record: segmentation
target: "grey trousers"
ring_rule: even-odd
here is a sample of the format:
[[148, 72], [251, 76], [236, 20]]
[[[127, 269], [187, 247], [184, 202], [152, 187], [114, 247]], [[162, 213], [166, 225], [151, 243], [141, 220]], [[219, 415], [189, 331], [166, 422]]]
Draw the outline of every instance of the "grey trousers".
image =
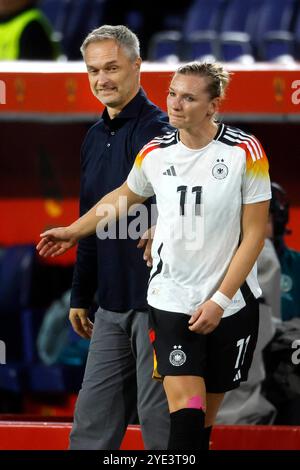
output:
[[96, 450], [107, 449], [114, 450], [119, 448], [132, 415], [137, 407], [145, 448], [150, 450], [159, 449], [166, 449], [169, 435], [169, 412], [162, 384], [152, 379], [153, 361], [153, 353], [148, 334], [148, 313], [133, 310], [123, 313], [118, 313], [100, 309], [95, 313], [95, 320], [83, 382], [75, 407], [74, 421], [70, 437], [70, 449], [91, 449]]

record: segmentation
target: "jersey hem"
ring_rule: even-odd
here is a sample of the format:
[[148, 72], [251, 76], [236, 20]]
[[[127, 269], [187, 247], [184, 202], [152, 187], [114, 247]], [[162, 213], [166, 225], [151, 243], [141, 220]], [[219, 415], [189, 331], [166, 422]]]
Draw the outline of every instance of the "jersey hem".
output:
[[155, 193], [153, 192], [145, 194], [146, 193], [142, 193], [142, 191], [138, 191], [134, 188], [133, 187], [131, 183], [127, 178], [127, 184], [130, 190], [139, 196], [144, 197], [148, 197], [146, 198], [154, 196]]
[[259, 202], [263, 202], [271, 199], [272, 196], [271, 193], [266, 194], [268, 195], [259, 195], [254, 197], [248, 198], [244, 198], [242, 202], [242, 204], [249, 204]]

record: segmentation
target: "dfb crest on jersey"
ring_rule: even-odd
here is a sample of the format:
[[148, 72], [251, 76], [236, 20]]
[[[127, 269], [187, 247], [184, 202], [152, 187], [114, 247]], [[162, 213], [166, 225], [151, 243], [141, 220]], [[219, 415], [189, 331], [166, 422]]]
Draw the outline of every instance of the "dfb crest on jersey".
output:
[[182, 346], [180, 345], [174, 345], [173, 347], [173, 351], [170, 353], [169, 360], [172, 365], [177, 367], [183, 365], [186, 361], [186, 355], [182, 349], [181, 350]]
[[213, 176], [217, 179], [224, 179], [228, 174], [228, 168], [223, 162], [225, 161], [222, 159], [217, 159], [216, 162], [217, 162], [214, 166], [212, 170], [212, 172]]

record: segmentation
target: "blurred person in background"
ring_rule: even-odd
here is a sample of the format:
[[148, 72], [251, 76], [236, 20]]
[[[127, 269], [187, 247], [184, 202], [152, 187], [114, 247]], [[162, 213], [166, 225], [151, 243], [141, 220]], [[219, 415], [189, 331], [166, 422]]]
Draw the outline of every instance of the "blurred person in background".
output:
[[300, 252], [292, 249], [287, 246], [284, 239], [285, 234], [290, 233], [287, 227], [289, 220], [289, 201], [285, 190], [277, 182], [272, 182], [272, 198], [270, 206], [270, 218], [268, 226], [269, 228], [268, 236], [273, 241], [281, 267], [281, 312], [282, 320], [286, 321], [296, 317], [300, 317]]
[[0, 0], [0, 60], [53, 60], [57, 58], [59, 54], [59, 46], [52, 39], [53, 32], [50, 24], [47, 19], [39, 9], [37, 0]]
[[219, 412], [217, 422], [221, 424], [264, 424], [299, 425], [300, 419], [300, 403], [299, 372], [296, 365], [292, 364], [291, 359], [292, 351], [291, 346], [294, 340], [299, 338], [300, 296], [300, 253], [288, 247], [283, 237], [290, 232], [288, 228], [289, 216], [289, 201], [285, 190], [277, 182], [271, 182], [272, 196], [266, 234], [265, 246], [258, 259], [258, 279], [263, 292], [260, 304], [260, 324], [258, 341], [248, 379], [239, 389], [229, 392], [226, 396]]
[[289, 201], [286, 191], [277, 182], [272, 182], [272, 198], [270, 206], [270, 214], [268, 228], [268, 236], [273, 242], [281, 267], [280, 293], [281, 297], [281, 321], [276, 322], [276, 333], [264, 352], [264, 356], [266, 368], [266, 379], [263, 385], [264, 396], [276, 407], [277, 413], [274, 424], [281, 425], [300, 425], [300, 378], [299, 355], [300, 321], [300, 252], [286, 246], [285, 235], [291, 232], [288, 228], [289, 218]]

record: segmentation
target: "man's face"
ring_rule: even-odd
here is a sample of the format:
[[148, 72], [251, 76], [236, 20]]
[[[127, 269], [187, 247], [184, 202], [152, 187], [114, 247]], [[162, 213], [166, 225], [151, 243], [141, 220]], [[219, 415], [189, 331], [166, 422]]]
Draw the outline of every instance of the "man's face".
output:
[[90, 85], [92, 92], [104, 105], [120, 112], [124, 107], [137, 93], [139, 86], [140, 69], [141, 59], [139, 58], [132, 62], [127, 55], [125, 50], [112, 39], [108, 39], [93, 43], [90, 43], [87, 47], [84, 55], [84, 59], [87, 67]]
[[198, 128], [216, 112], [218, 102], [218, 98], [211, 100], [207, 91], [207, 78], [192, 74], [186, 75], [177, 73], [173, 78], [170, 85], [167, 101], [167, 105], [170, 124], [179, 129], [187, 129]]

